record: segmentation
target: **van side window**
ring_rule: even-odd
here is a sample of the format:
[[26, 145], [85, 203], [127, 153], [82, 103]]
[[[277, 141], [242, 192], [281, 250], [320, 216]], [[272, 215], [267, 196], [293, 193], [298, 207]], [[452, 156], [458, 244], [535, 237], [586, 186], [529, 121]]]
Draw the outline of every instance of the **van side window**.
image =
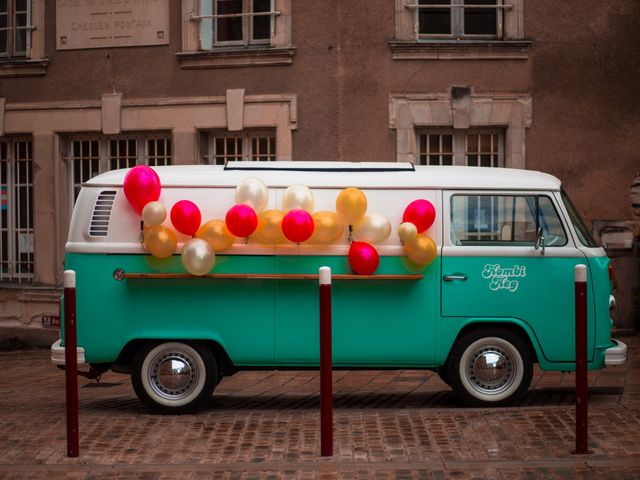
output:
[[451, 197], [451, 242], [456, 245], [534, 246], [536, 241], [536, 232], [541, 226], [545, 240], [545, 246], [564, 246], [567, 242], [567, 237], [557, 212], [550, 198], [546, 196], [526, 195], [517, 196], [503, 195], [478, 195], [458, 194]]

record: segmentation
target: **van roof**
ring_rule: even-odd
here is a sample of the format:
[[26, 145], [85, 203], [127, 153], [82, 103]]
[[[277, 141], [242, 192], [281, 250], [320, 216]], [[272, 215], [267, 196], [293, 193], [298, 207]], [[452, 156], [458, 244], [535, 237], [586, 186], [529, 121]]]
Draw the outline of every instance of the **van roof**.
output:
[[[562, 182], [554, 176], [536, 171], [505, 168], [450, 166], [415, 166], [409, 163], [383, 162], [327, 162], [278, 161], [274, 162], [230, 162], [226, 165], [189, 165], [152, 167], [159, 175], [163, 187], [234, 187], [248, 176], [260, 177], [270, 187], [285, 187], [298, 183], [317, 188], [327, 187], [394, 188], [425, 188], [494, 189], [559, 190]], [[121, 187], [129, 168], [106, 172], [91, 179], [83, 185], [90, 187]]]

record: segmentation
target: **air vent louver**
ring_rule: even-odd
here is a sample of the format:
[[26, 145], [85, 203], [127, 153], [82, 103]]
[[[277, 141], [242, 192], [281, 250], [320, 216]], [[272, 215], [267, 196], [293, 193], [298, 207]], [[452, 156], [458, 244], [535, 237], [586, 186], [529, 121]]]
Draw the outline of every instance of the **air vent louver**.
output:
[[90, 225], [89, 235], [95, 237], [103, 237], [107, 236], [110, 216], [116, 194], [116, 191], [104, 191], [99, 194], [93, 212]]

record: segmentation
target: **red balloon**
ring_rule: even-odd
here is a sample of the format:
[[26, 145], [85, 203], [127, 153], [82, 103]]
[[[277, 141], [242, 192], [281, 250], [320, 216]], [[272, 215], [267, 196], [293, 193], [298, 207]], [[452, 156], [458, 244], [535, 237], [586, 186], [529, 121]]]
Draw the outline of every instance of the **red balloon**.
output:
[[156, 201], [160, 197], [161, 185], [160, 180], [156, 172], [148, 166], [140, 165], [132, 168], [126, 175], [124, 179], [124, 192], [125, 196], [134, 209], [140, 214], [144, 206], [151, 201]]
[[201, 220], [201, 214], [199, 208], [192, 202], [188, 200], [180, 200], [171, 208], [170, 217], [171, 221], [174, 227], [180, 232], [190, 236], [194, 236], [200, 226]]
[[232, 207], [228, 211], [225, 218], [227, 229], [234, 235], [238, 237], [247, 237], [253, 233], [254, 233], [258, 225], [258, 218], [254, 209], [248, 205], [244, 204], [237, 204]]
[[349, 251], [348, 257], [351, 268], [358, 274], [363, 275], [370, 275], [374, 274], [378, 267], [380, 262], [379, 256], [377, 250], [371, 244], [364, 242], [352, 242]]
[[434, 206], [430, 201], [423, 199], [418, 199], [410, 203], [406, 208], [403, 215], [403, 222], [411, 222], [417, 227], [418, 233], [421, 233], [428, 229], [433, 223], [436, 216], [436, 212]]
[[293, 209], [286, 213], [282, 219], [281, 228], [283, 233], [287, 239], [293, 242], [300, 243], [305, 241], [310, 238], [314, 231], [315, 225], [312, 216], [307, 211], [300, 209]]

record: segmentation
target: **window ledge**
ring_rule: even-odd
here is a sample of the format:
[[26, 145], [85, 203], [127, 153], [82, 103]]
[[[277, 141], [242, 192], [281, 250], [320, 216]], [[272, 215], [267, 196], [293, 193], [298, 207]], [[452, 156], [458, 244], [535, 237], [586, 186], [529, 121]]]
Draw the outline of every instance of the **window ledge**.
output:
[[284, 66], [293, 64], [293, 57], [295, 53], [295, 47], [286, 47], [284, 48], [224, 49], [207, 51], [191, 52], [181, 52], [176, 54], [181, 67], [183, 69], [218, 68], [256, 66]]
[[38, 76], [45, 75], [47, 66], [49, 62], [48, 57], [43, 59], [0, 59], [0, 77]]
[[389, 41], [393, 60], [523, 60], [527, 60], [533, 42], [528, 40], [504, 41], [497, 40], [489, 41], [452, 40], [452, 41], [428, 41], [423, 42], [401, 41]]

